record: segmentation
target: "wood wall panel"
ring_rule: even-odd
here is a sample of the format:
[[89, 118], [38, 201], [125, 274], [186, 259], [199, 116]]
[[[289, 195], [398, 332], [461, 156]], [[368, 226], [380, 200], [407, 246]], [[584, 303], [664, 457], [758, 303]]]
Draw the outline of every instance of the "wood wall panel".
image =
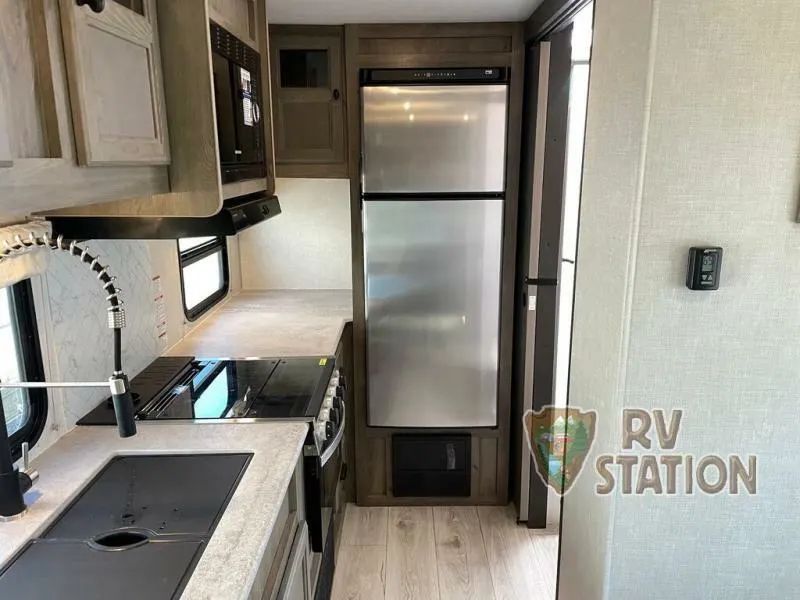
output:
[[386, 469], [387, 457], [387, 448], [386, 439], [380, 438], [370, 438], [365, 446], [366, 454], [364, 458], [365, 487], [364, 494], [370, 497], [383, 497], [387, 495], [387, 473]]
[[480, 438], [478, 486], [478, 497], [486, 499], [492, 499], [496, 497], [497, 493], [498, 471], [498, 440], [490, 438]]

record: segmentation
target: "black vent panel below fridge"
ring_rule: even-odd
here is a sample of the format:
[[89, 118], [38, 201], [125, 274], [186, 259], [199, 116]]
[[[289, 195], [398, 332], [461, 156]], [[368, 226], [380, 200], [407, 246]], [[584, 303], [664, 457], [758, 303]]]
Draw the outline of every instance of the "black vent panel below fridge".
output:
[[471, 439], [469, 435], [433, 435], [397, 434], [392, 437], [392, 462], [393, 492], [395, 497], [469, 497], [471, 489]]

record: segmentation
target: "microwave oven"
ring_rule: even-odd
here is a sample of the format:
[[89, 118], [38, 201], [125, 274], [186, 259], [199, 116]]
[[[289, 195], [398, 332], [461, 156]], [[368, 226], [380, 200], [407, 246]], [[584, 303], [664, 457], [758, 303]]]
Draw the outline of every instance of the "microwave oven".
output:
[[265, 161], [264, 128], [261, 122], [262, 113], [261, 58], [255, 50], [212, 21], [210, 27], [215, 103], [216, 107], [221, 179], [223, 183], [266, 177], [267, 173]]

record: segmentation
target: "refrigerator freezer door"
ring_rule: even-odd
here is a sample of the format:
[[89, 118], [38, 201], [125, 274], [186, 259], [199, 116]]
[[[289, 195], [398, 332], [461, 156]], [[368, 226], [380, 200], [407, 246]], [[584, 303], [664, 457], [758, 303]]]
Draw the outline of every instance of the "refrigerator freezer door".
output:
[[368, 376], [368, 424], [372, 426], [401, 427], [491, 427], [497, 425], [497, 383], [503, 206], [502, 199], [426, 200], [371, 200], [364, 203], [364, 219]]
[[504, 85], [479, 85], [453, 86], [404, 86], [366, 87], [362, 89], [363, 109], [363, 193], [438, 193], [503, 192], [505, 187], [506, 128], [508, 87]]

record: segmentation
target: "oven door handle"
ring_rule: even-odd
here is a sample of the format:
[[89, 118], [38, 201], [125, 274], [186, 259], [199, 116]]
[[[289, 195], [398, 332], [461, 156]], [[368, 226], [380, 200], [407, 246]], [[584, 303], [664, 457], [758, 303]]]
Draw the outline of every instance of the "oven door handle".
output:
[[325, 466], [326, 464], [332, 457], [340, 445], [344, 434], [346, 423], [346, 404], [343, 400], [341, 403], [342, 409], [341, 421], [338, 428], [336, 435], [329, 446], [320, 457], [321, 466]]

